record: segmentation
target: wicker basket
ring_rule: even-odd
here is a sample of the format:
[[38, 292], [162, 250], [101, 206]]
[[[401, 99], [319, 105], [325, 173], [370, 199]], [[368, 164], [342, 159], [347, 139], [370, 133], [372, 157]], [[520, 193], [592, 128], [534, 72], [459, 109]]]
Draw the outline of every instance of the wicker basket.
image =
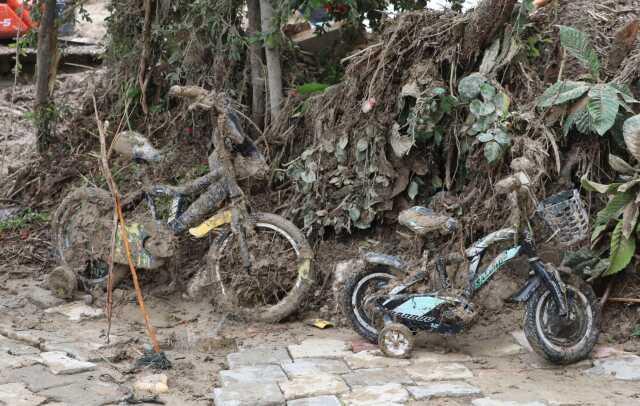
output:
[[566, 191], [554, 195], [542, 201], [538, 204], [537, 211], [551, 229], [556, 240], [563, 246], [569, 246], [577, 243], [583, 240], [588, 236], [589, 224], [589, 219], [585, 208], [577, 189]]

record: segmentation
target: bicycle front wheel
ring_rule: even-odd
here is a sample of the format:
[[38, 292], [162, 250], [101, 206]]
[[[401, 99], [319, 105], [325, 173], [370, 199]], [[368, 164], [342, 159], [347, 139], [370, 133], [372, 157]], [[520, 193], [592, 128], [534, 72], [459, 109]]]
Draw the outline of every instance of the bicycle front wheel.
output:
[[259, 321], [272, 323], [280, 321], [300, 308], [304, 299], [313, 285], [312, 251], [305, 237], [295, 225], [280, 216], [267, 213], [255, 213], [249, 219], [253, 224], [255, 231], [246, 236], [246, 240], [251, 260], [251, 267], [245, 270], [240, 252], [239, 238], [229, 231], [211, 246], [207, 258], [207, 265], [211, 273], [214, 284], [218, 287], [217, 302], [226, 311], [247, 320]]

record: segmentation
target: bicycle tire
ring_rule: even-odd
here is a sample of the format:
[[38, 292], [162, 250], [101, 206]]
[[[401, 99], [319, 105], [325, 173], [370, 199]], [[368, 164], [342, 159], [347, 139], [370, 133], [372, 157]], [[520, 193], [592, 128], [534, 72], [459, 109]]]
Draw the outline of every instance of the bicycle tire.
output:
[[[246, 296], [234, 287], [233, 281], [226, 279], [230, 275], [234, 278], [245, 277], [239, 274], [245, 270], [224, 263], [223, 259], [234, 254], [228, 244], [238, 241], [232, 233], [223, 234], [219, 239], [212, 244], [207, 255], [207, 267], [211, 273], [216, 291], [216, 301], [224, 310], [245, 320], [273, 323], [279, 322], [292, 314], [301, 307], [303, 300], [312, 288], [314, 280], [313, 265], [313, 254], [310, 246], [303, 234], [294, 224], [278, 215], [267, 213], [254, 213], [248, 219], [254, 226], [256, 235], [263, 234], [269, 230], [281, 236], [293, 249], [296, 257], [295, 276], [295, 282], [282, 298], [273, 303], [266, 303], [250, 305], [238, 303], [241, 297]], [[286, 271], [291, 273], [292, 281], [294, 276], [291, 265]], [[265, 260], [273, 262], [276, 258], [267, 258]], [[287, 258], [277, 258], [281, 262]], [[251, 250], [252, 242], [248, 241]], [[259, 258], [264, 263], [264, 258]]]

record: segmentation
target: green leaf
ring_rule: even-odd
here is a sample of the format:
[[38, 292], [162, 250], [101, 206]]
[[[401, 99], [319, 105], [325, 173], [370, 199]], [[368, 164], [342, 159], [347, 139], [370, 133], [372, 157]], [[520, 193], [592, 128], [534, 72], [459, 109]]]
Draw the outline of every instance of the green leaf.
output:
[[624, 140], [628, 150], [636, 160], [640, 161], [640, 114], [630, 118], [626, 120], [623, 126], [623, 134]]
[[618, 222], [611, 236], [610, 257], [611, 264], [608, 270], [604, 274], [604, 276], [612, 275], [624, 270], [631, 261], [635, 253], [636, 241], [633, 235], [629, 240], [622, 235], [623, 227], [623, 222]]
[[614, 88], [605, 84], [601, 84], [593, 87], [589, 92], [589, 96], [591, 99], [587, 105], [587, 109], [593, 121], [593, 128], [601, 137], [614, 126], [620, 105], [617, 92]]
[[482, 97], [485, 102], [490, 102], [494, 98], [496, 94], [496, 90], [492, 85], [488, 83], [483, 83], [480, 88]]
[[495, 112], [495, 106], [490, 103], [484, 103], [479, 100], [474, 100], [470, 105], [470, 109], [471, 113], [478, 117], [487, 116]]
[[497, 161], [501, 158], [502, 154], [502, 147], [498, 143], [494, 141], [489, 141], [491, 142], [486, 143], [484, 147], [484, 153], [485, 157], [489, 163], [493, 163]]
[[584, 109], [580, 110], [576, 113], [575, 124], [578, 131], [584, 134], [589, 134], [594, 132], [594, 123], [592, 117], [589, 113], [588, 109]]
[[480, 95], [481, 89], [481, 85], [486, 82], [486, 78], [478, 73], [474, 73], [460, 80], [458, 87], [459, 92], [461, 97], [465, 100], [469, 101], [475, 99]]
[[609, 154], [608, 160], [611, 167], [613, 169], [617, 172], [624, 174], [629, 174], [634, 173], [633, 167], [621, 158], [613, 154]]
[[619, 192], [626, 192], [630, 190], [634, 187], [640, 184], [640, 178], [636, 178], [623, 184], [619, 186], [618, 191]]
[[636, 198], [636, 194], [631, 192], [626, 192], [624, 193], [617, 193], [601, 211], [597, 214], [595, 223], [596, 225], [607, 224], [612, 220], [617, 219], [621, 215], [624, 208], [630, 202]]
[[587, 34], [571, 27], [559, 25], [560, 33], [560, 38], [562, 46], [566, 49], [568, 53], [578, 59], [583, 66], [591, 71], [594, 79], [599, 80], [600, 62], [596, 52], [591, 45]]
[[589, 91], [591, 85], [585, 82], [567, 81], [560, 81], [549, 87], [538, 100], [537, 105], [542, 108], [547, 108], [555, 105], [559, 105], [579, 98]]
[[608, 84], [615, 89], [623, 99], [625, 102], [630, 104], [635, 103], [639, 103], [639, 101], [635, 99], [628, 85], [612, 82]]
[[563, 133], [565, 137], [567, 136], [572, 128], [576, 123], [579, 118], [582, 114], [586, 114], [588, 117], [588, 111], [587, 113], [586, 109], [576, 110], [575, 112], [570, 114], [565, 120], [563, 127]]
[[304, 96], [305, 95], [309, 95], [311, 94], [324, 92], [329, 86], [328, 84], [319, 83], [315, 82], [309, 82], [311, 83], [306, 83], [297, 87], [296, 89], [299, 94]]
[[503, 92], [498, 92], [493, 99], [493, 103], [496, 107], [496, 111], [499, 113], [501, 118], [505, 118], [509, 112], [510, 103], [511, 101], [509, 97]]
[[490, 132], [486, 132], [488, 133], [482, 133], [477, 136], [478, 141], [485, 143], [492, 141], [494, 141], [494, 135]]
[[585, 174], [581, 179], [581, 183], [582, 187], [588, 191], [596, 192], [602, 194], [611, 193], [616, 192], [621, 184], [619, 183], [615, 183], [607, 185], [598, 183], [587, 179]]
[[511, 139], [508, 133], [503, 130], [499, 128], [492, 130], [492, 132], [494, 135], [495, 140], [500, 144], [504, 146], [507, 146], [511, 144]]
[[636, 228], [638, 217], [638, 204], [634, 201], [628, 204], [625, 208], [623, 212], [623, 216], [622, 220], [623, 226], [623, 234], [624, 238], [630, 239], [633, 233]]
[[431, 95], [434, 96], [439, 96], [444, 95], [447, 93], [447, 89], [446, 89], [442, 87], [436, 87], [432, 89], [431, 90]]
[[591, 238], [591, 242], [594, 243], [603, 232], [607, 229], [608, 225], [606, 224], [601, 224], [594, 227], [593, 230]]

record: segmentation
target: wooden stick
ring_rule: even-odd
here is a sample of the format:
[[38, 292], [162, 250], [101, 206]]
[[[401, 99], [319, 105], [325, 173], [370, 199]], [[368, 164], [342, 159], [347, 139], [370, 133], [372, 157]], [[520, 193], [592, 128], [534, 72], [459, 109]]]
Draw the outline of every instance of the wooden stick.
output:
[[632, 298], [608, 298], [608, 301], [611, 302], [629, 303], [636, 304], [640, 304], [640, 299]]
[[100, 137], [102, 169], [114, 199], [114, 203], [120, 225], [121, 239], [123, 242], [136, 293], [137, 300], [144, 319], [146, 329], [151, 340], [155, 352], [160, 352], [159, 344], [153, 327], [150, 320], [149, 315], [146, 309], [141, 289], [139, 283], [137, 272], [131, 256], [131, 249], [120, 202], [119, 193], [108, 164], [107, 155], [106, 138], [105, 131], [98, 115], [97, 104], [94, 95], [93, 98], [95, 117]]

